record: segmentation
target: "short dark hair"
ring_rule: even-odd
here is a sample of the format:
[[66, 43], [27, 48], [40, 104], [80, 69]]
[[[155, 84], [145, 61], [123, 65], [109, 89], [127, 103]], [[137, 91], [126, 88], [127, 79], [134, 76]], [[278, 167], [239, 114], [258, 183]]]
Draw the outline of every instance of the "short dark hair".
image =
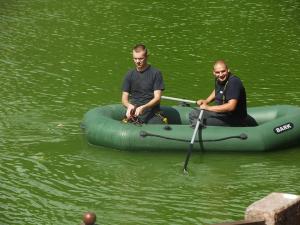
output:
[[143, 44], [138, 44], [134, 46], [133, 49], [136, 53], [137, 52], [144, 51], [146, 56], [148, 53], [148, 51], [145, 45]]

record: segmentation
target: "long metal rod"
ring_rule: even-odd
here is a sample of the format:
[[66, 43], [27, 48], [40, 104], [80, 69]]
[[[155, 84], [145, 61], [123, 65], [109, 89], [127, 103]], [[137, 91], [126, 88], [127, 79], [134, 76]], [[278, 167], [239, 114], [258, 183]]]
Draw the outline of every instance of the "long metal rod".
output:
[[162, 99], [175, 101], [189, 103], [196, 104], [197, 102], [196, 101], [184, 99], [172, 97], [165, 96], [161, 96]]
[[196, 136], [199, 129], [200, 124], [202, 119], [203, 113], [204, 110], [201, 110], [197, 121], [196, 126], [194, 130], [192, 138], [190, 144], [189, 149], [184, 165], [184, 170], [183, 168], [184, 173], [187, 173], [187, 166], [192, 152], [193, 146], [195, 139]]

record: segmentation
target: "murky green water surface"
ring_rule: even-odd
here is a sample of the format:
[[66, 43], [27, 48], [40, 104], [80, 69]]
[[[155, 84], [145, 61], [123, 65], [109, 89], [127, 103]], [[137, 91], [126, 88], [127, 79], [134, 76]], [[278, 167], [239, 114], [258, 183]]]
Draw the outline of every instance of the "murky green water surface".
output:
[[101, 224], [209, 224], [229, 220], [242, 219], [246, 206], [272, 192], [284, 192], [300, 194], [300, 148], [284, 149], [275, 152], [250, 154], [232, 153], [227, 154], [215, 153], [193, 154], [189, 165], [190, 173], [187, 177], [181, 173], [187, 149], [183, 149], [182, 153], [125, 152], [112, 149], [88, 146], [79, 125], [83, 114], [92, 107], [120, 102], [120, 88], [123, 77], [127, 70], [132, 67], [131, 49], [134, 44], [144, 42], [150, 50], [150, 63], [162, 70], [166, 85], [165, 95], [190, 99], [206, 97], [214, 84], [211, 72], [212, 62], [220, 58], [226, 59], [232, 71], [242, 79], [247, 89], [249, 106], [280, 104], [300, 105], [299, 53], [300, 49], [300, 2], [295, 0], [237, 1], [136, 1], [106, 0], [70, 1], [14, 0], [0, 2], [0, 79], [1, 83], [0, 112], [0, 224], [79, 224], [83, 212], [90, 210], [95, 211]]

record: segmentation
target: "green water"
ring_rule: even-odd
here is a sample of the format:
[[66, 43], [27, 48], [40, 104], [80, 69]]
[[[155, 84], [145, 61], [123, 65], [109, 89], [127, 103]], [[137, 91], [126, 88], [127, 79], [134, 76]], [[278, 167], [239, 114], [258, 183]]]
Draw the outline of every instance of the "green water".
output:
[[193, 154], [189, 164], [190, 172], [188, 176], [181, 174], [187, 148], [181, 153], [126, 152], [88, 145], [79, 126], [84, 113], [92, 107], [120, 102], [120, 87], [124, 75], [132, 66], [131, 49], [136, 43], [144, 42], [150, 50], [150, 63], [157, 67], [163, 72], [166, 88], [164, 95], [190, 99], [206, 97], [213, 86], [211, 71], [212, 62], [220, 58], [227, 60], [231, 70], [243, 80], [247, 90], [249, 106], [280, 104], [300, 105], [300, 63], [300, 4], [298, 0], [232, 1], [151, 1], [91, 0], [83, 1], [1, 0], [0, 5], [0, 77], [1, 85], [0, 136], [0, 224], [79, 224], [83, 212], [90, 210], [95, 211], [101, 224], [209, 224], [223, 221], [242, 219], [246, 206], [272, 192], [286, 192], [300, 195], [300, 147], [267, 153], [243, 154], [233, 153], [227, 154], [215, 153]]

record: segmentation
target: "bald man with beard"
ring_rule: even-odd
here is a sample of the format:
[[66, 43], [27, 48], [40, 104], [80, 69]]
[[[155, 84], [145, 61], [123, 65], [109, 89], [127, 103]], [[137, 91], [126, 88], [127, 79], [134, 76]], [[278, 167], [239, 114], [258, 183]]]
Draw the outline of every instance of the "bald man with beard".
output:
[[[195, 110], [190, 113], [190, 121], [193, 127], [194, 127], [196, 123], [201, 109], [204, 110], [203, 117], [203, 121], [204, 125], [213, 126], [252, 126], [256, 125], [256, 121], [247, 114], [247, 105], [246, 92], [242, 82], [239, 78], [231, 73], [226, 63], [222, 60], [219, 60], [214, 63], [213, 70], [213, 74], [215, 77], [215, 86], [213, 90], [209, 96], [205, 99], [201, 99], [196, 102], [199, 107], [200, 108]], [[215, 105], [209, 105], [214, 101]]]

